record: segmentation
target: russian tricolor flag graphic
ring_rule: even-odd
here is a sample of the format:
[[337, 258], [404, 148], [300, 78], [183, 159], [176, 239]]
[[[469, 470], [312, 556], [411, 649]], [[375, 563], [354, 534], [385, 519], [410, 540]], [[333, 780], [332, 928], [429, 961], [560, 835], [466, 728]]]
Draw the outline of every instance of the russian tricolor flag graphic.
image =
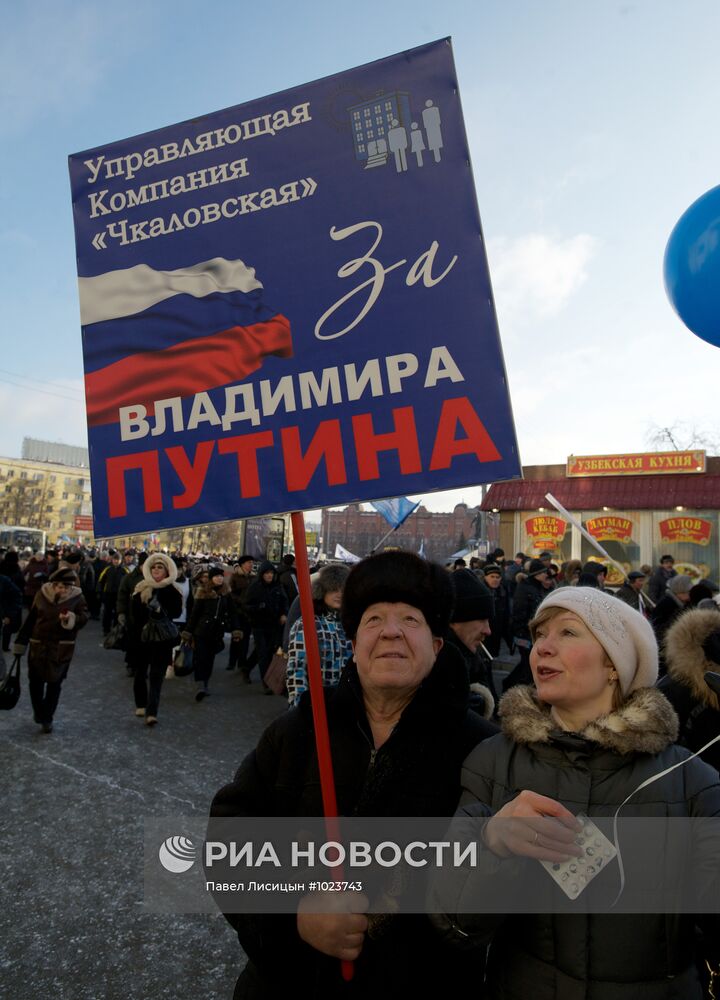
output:
[[141, 404], [152, 414], [155, 400], [184, 397], [242, 380], [261, 367], [264, 356], [273, 355], [285, 358], [293, 356], [289, 319], [263, 303], [263, 285], [256, 279], [254, 269], [237, 260], [216, 258], [184, 268], [162, 271], [143, 264], [90, 277], [79, 277], [80, 301], [83, 330], [87, 410], [89, 426], [117, 423], [119, 407]]

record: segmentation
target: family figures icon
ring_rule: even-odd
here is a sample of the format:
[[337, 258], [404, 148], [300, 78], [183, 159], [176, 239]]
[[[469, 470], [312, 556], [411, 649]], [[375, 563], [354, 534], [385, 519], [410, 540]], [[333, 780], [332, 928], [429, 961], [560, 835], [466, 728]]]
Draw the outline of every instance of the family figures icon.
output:
[[412, 122], [409, 136], [406, 128], [394, 117], [386, 139], [380, 138], [369, 142], [366, 169], [386, 164], [389, 152], [394, 158], [396, 170], [399, 174], [408, 170], [407, 150], [409, 145], [410, 154], [415, 156], [418, 168], [424, 166], [423, 154], [427, 149], [432, 153], [435, 163], [440, 162], [443, 142], [440, 111], [429, 98], [422, 113], [424, 134], [417, 122]]

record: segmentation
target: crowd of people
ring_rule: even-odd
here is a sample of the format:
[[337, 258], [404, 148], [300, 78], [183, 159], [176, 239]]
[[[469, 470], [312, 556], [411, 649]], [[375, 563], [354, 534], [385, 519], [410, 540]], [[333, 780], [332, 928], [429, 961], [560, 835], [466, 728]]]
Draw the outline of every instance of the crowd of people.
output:
[[[298, 987], [319, 998], [347, 995], [338, 960], [354, 961], [353, 996], [388, 997], [401, 990], [458, 988], [499, 1000], [538, 995], [541, 1000], [622, 1000], [639, 994], [651, 1000], [701, 1000], [720, 961], [720, 924], [716, 915], [488, 914], [468, 912], [467, 892], [500, 891], [507, 880], [534, 881], [533, 861], [567, 862], [576, 850], [578, 815], [700, 818], [720, 816], [720, 703], [705, 673], [720, 670], [720, 611], [717, 585], [676, 574], [670, 557], [630, 572], [619, 590], [609, 589], [601, 562], [555, 564], [550, 552], [506, 560], [503, 552], [443, 567], [398, 549], [366, 557], [351, 569], [337, 563], [312, 569], [312, 597], [340, 815], [457, 817], [481, 823], [481, 864], [471, 872], [460, 869], [434, 890], [432, 915], [371, 914], [371, 902], [350, 894], [344, 905], [326, 907], [314, 892], [302, 899], [295, 916], [226, 914], [248, 958], [234, 997], [276, 997]], [[49, 734], [79, 632], [91, 617], [101, 624], [104, 645], [123, 648], [137, 715], [150, 728], [158, 723], [163, 682], [180, 662], [191, 664], [198, 704], [209, 698], [217, 658], [244, 683], [262, 683], [274, 656], [284, 656], [287, 704], [229, 783], [214, 795], [213, 817], [323, 815], [308, 679], [306, 639], [293, 556], [256, 564], [250, 556], [191, 558], [178, 554], [109, 551], [99, 556], [72, 549], [22, 556], [8, 551], [0, 561], [0, 611], [4, 651], [28, 655], [29, 687], [35, 722]], [[703, 872], [708, 901], [719, 896], [720, 862], [704, 841], [686, 855]], [[510, 669], [499, 686], [498, 655]]]

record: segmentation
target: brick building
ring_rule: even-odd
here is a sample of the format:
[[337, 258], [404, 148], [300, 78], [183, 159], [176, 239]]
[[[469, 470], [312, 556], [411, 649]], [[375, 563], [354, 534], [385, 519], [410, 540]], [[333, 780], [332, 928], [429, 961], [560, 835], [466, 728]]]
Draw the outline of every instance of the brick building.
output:
[[[466, 547], [466, 543], [477, 534], [476, 522], [481, 509], [460, 503], [449, 513], [429, 512], [422, 504], [385, 542], [383, 547], [399, 547], [418, 552], [422, 544], [425, 557], [441, 562], [445, 561], [449, 555]], [[361, 504], [353, 504], [341, 510], [323, 510], [321, 535], [323, 551], [332, 559], [337, 543], [360, 557], [369, 554], [391, 528], [384, 518], [374, 511], [366, 511]]]

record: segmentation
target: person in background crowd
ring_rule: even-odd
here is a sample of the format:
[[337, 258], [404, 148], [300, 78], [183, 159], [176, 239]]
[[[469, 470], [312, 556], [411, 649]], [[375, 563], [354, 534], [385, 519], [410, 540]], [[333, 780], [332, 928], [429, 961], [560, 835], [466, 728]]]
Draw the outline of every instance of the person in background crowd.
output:
[[467, 568], [467, 564], [464, 558], [456, 558], [452, 565], [452, 572], [459, 570]]
[[[654, 685], [657, 678], [657, 648], [649, 622], [623, 602], [612, 600], [596, 590], [569, 587], [556, 590], [545, 599], [531, 625], [533, 641], [531, 664], [536, 687], [517, 687], [502, 700], [502, 734], [477, 746], [464, 763], [460, 815], [485, 819], [475, 869], [446, 868], [432, 890], [431, 903], [441, 915], [434, 919], [445, 940], [464, 950], [475, 947], [480, 969], [489, 944], [486, 984], [490, 1000], [568, 1000], [572, 998], [667, 1000], [701, 1000], [703, 992], [696, 960], [696, 925], [704, 931], [708, 960], [720, 959], [720, 925], [716, 907], [718, 872], [714, 838], [696, 836], [691, 846], [683, 836], [685, 868], [676, 874], [686, 886], [701, 872], [699, 913], [707, 899], [707, 917], [649, 911], [597, 913], [580, 898], [575, 908], [517, 914], [472, 913], [458, 903], [460, 892], [466, 905], [476, 891], [501, 901], [510, 884], [521, 886], [527, 896], [550, 885], [537, 860], [561, 861], [575, 854], [579, 827], [575, 814], [581, 810], [591, 817], [611, 817], [622, 806], [627, 817], [715, 817], [720, 815], [720, 785], [716, 771], [675, 744], [678, 717]], [[665, 837], [647, 843], [647, 871], [652, 874], [662, 865]]]
[[576, 559], [572, 559], [561, 563], [560, 572], [558, 578], [558, 586], [576, 586], [582, 571], [582, 564], [580, 560]]
[[472, 556], [470, 559], [468, 568], [477, 575], [479, 579], [483, 579], [484, 575], [482, 561], [479, 557]]
[[712, 585], [708, 585], [709, 581], [706, 583], [700, 580], [691, 587], [689, 594], [689, 603], [692, 608], [698, 607], [702, 601], [712, 601], [715, 592]]
[[94, 607], [96, 582], [93, 561], [90, 557], [87, 552], [83, 550], [79, 553], [81, 557], [76, 570], [81, 588], [90, 612], [92, 616], [92, 608]]
[[[391, 551], [368, 557], [351, 569], [343, 595], [342, 622], [355, 651], [337, 686], [325, 691], [331, 752], [335, 767], [338, 809], [341, 816], [410, 817], [451, 815], [459, 793], [461, 764], [470, 749], [497, 729], [468, 709], [466, 672], [457, 658], [435, 664], [449, 621], [452, 598], [451, 579], [442, 568], [409, 552]], [[323, 1000], [351, 996], [357, 1000], [383, 1000], [390, 997], [477, 996], [475, 956], [456, 956], [446, 949], [423, 914], [365, 916], [359, 912], [312, 913], [312, 904], [318, 897], [312, 893], [302, 899], [296, 915], [260, 914], [226, 914], [249, 958], [234, 991], [236, 1000], [290, 997], [300, 992]], [[217, 792], [210, 811], [213, 817], [272, 816], [321, 816], [322, 808], [310, 699], [306, 692], [296, 709], [284, 713], [269, 726], [256, 748], [242, 763], [232, 783]], [[337, 959], [354, 960], [354, 977], [351, 983], [342, 982]]]
[[481, 647], [491, 635], [490, 619], [493, 611], [493, 600], [487, 586], [479, 580], [470, 569], [457, 571], [450, 576], [454, 596], [449, 628], [443, 635], [445, 645], [439, 655], [438, 666], [443, 665], [450, 654], [454, 654], [463, 662], [470, 690], [469, 706], [483, 718], [491, 719], [496, 709], [498, 698], [492, 674], [492, 659], [488, 659], [482, 652]]
[[[282, 652], [287, 656], [289, 647], [290, 637], [290, 633], [293, 626], [301, 617], [301, 606], [300, 597], [299, 593], [290, 605], [284, 626], [282, 631], [281, 646]], [[310, 576], [311, 590], [317, 581], [319, 572], [326, 567], [320, 566], [310, 567]]]
[[509, 650], [512, 648], [512, 635], [510, 601], [509, 595], [503, 582], [502, 568], [496, 564], [487, 564], [484, 568], [484, 581], [489, 589], [492, 600], [492, 612], [490, 620], [491, 632], [483, 642], [492, 657], [497, 657], [500, 651], [501, 641], [505, 640]]
[[702, 577], [698, 582], [698, 584], [707, 587], [711, 592], [713, 599], [715, 599], [720, 593], [720, 588], [716, 582], [706, 577]]
[[[144, 674], [147, 674], [147, 667], [146, 652], [142, 647], [140, 639], [140, 624], [135, 619], [134, 609], [132, 599], [137, 585], [145, 579], [142, 567], [147, 558], [147, 552], [141, 552], [138, 561], [138, 567], [123, 576], [118, 591], [116, 606], [117, 621], [126, 628], [126, 645], [125, 660], [127, 675], [132, 678], [136, 675], [136, 671], [144, 669]], [[147, 617], [142, 613], [141, 617], [143, 624]]]
[[137, 582], [133, 591], [131, 603], [131, 619], [133, 634], [133, 642], [138, 651], [135, 666], [133, 688], [135, 704], [135, 715], [144, 719], [146, 725], [152, 727], [157, 723], [159, 703], [162, 685], [172, 654], [174, 639], [156, 639], [143, 636], [144, 627], [156, 623], [167, 625], [179, 615], [182, 607], [182, 594], [176, 583], [178, 569], [172, 559], [163, 553], [153, 553], [144, 560], [140, 571], [142, 579]]
[[[694, 754], [720, 733], [720, 702], [717, 695], [706, 683], [704, 674], [709, 671], [717, 673], [720, 669], [720, 611], [716, 608], [712, 610], [689, 609], [673, 622], [666, 633], [664, 654], [667, 668], [666, 674], [659, 682], [658, 687], [669, 700], [678, 715], [680, 725], [678, 742]], [[720, 773], [720, 741], [699, 755]]]
[[278, 581], [285, 591], [288, 607], [299, 593], [297, 581], [297, 572], [295, 564], [295, 556], [291, 553], [287, 553], [283, 557], [278, 572]]
[[513, 562], [508, 565], [505, 570], [505, 583], [511, 598], [514, 596], [516, 585], [516, 578], [518, 573], [523, 572], [523, 568], [527, 560], [527, 556], [521, 551], [515, 555]]
[[652, 573], [648, 582], [648, 594], [652, 602], [656, 604], [666, 595], [667, 586], [670, 580], [677, 575], [674, 565], [674, 559], [670, 554], [661, 556], [659, 565]]
[[59, 567], [59, 557], [56, 549], [47, 549], [45, 554], [48, 565], [48, 572], [51, 576]]
[[[25, 587], [25, 579], [19, 565], [19, 555], [15, 550], [9, 550], [0, 561], [0, 576], [10, 581], [21, 596]], [[10, 601], [13, 610], [7, 615], [3, 615], [1, 644], [3, 652], [9, 652], [11, 637], [20, 627], [22, 614], [22, 604], [16, 609], [14, 601]]]
[[102, 612], [102, 603], [99, 594], [97, 590], [97, 586], [100, 575], [109, 564], [110, 560], [108, 551], [92, 550], [91, 558], [93, 567], [95, 583], [95, 591], [92, 601], [87, 603], [93, 620], [99, 620]]
[[49, 565], [45, 554], [37, 550], [29, 560], [24, 573], [24, 602], [26, 607], [30, 607], [32, 604], [43, 583], [47, 581], [49, 574]]
[[9, 550], [4, 555], [0, 561], [0, 575], [9, 579], [18, 589], [22, 591], [25, 585], [25, 581], [24, 576], [19, 564], [19, 555], [17, 551], [13, 550]]
[[0, 574], [0, 620], [2, 624], [2, 652], [0, 652], [0, 666], [1, 672], [0, 676], [4, 676], [4, 658], [1, 654], [9, 651], [11, 636], [20, 629], [22, 614], [23, 592], [6, 576]]
[[225, 632], [231, 632], [234, 638], [239, 635], [235, 625], [233, 607], [222, 566], [216, 565], [207, 569], [207, 583], [199, 585], [195, 592], [193, 608], [185, 630], [182, 634], [182, 640], [192, 643], [194, 650], [193, 662], [194, 670], [194, 677], [197, 687], [195, 698], [199, 703], [210, 695], [209, 682], [213, 669], [215, 656], [224, 648], [223, 639]]
[[177, 577], [175, 581], [176, 587], [180, 590], [182, 598], [182, 608], [180, 614], [174, 619], [175, 623], [179, 627], [179, 631], [183, 631], [192, 610], [193, 600], [192, 589], [189, 577], [189, 570], [188, 561], [184, 556], [176, 555], [173, 560], [177, 568]]
[[499, 565], [502, 569], [505, 559], [505, 551], [501, 548], [497, 547], [487, 556], [486, 565]]
[[676, 574], [668, 580], [665, 595], [661, 597], [651, 614], [651, 622], [661, 651], [660, 662], [660, 672], [665, 673], [665, 663], [662, 642], [666, 632], [677, 617], [690, 607], [690, 591], [693, 585], [690, 577], [683, 574]]
[[592, 587], [605, 592], [605, 583], [607, 576], [607, 568], [603, 564], [591, 559], [586, 562], [583, 566], [577, 582], [578, 586]]
[[538, 559], [530, 560], [527, 575], [517, 583], [512, 609], [512, 626], [513, 642], [520, 655], [520, 661], [505, 679], [503, 683], [503, 690], [507, 691], [516, 684], [527, 684], [532, 682], [532, 674], [530, 668], [530, 652], [532, 644], [529, 623], [535, 615], [540, 604], [553, 587], [553, 582], [544, 563]]
[[266, 561], [261, 563], [258, 572], [258, 578], [248, 589], [245, 606], [252, 623], [252, 631], [260, 674], [266, 693], [271, 694], [271, 690], [264, 685], [264, 676], [276, 650], [281, 645], [282, 629], [287, 617], [288, 603], [285, 591], [279, 583], [272, 563]]
[[29, 642], [28, 669], [28, 681], [35, 722], [42, 726], [42, 733], [52, 733], [54, 716], [59, 702], [62, 684], [67, 674], [74, 650], [77, 633], [87, 624], [88, 614], [86, 603], [74, 572], [69, 569], [60, 569], [53, 573], [37, 594], [27, 617], [16, 637], [12, 653], [23, 656]]
[[229, 582], [230, 586], [230, 596], [233, 603], [236, 629], [242, 632], [242, 638], [232, 640], [230, 644], [229, 659], [226, 669], [231, 671], [238, 667], [242, 683], [250, 684], [250, 674], [254, 661], [249, 660], [249, 647], [252, 630], [252, 623], [245, 606], [248, 590], [257, 578], [252, 574], [253, 558], [249, 554], [243, 554], [235, 565]]
[[636, 570], [632, 570], [627, 576], [625, 580], [615, 593], [616, 597], [645, 616], [649, 618], [649, 605], [643, 594], [643, 588], [646, 582], [646, 576], [642, 571]]
[[[338, 683], [343, 669], [352, 652], [351, 645], [345, 634], [340, 618], [340, 612], [343, 590], [349, 571], [346, 566], [334, 565], [326, 567], [319, 572], [312, 586], [315, 619], [315, 630], [318, 640], [322, 681], [324, 686], [333, 686]], [[286, 682], [290, 707], [297, 705], [302, 693], [308, 689], [307, 660], [303, 619], [299, 617], [291, 628], [289, 638]]]
[[104, 636], [107, 636], [117, 619], [117, 597], [121, 581], [127, 574], [127, 569], [122, 564], [122, 556], [115, 550], [110, 550], [110, 562], [102, 571], [97, 581], [96, 589], [102, 603], [102, 628]]
[[209, 583], [208, 569], [205, 567], [201, 567], [194, 572], [191, 583], [191, 590], [194, 598], [196, 598], [199, 590], [207, 590]]

